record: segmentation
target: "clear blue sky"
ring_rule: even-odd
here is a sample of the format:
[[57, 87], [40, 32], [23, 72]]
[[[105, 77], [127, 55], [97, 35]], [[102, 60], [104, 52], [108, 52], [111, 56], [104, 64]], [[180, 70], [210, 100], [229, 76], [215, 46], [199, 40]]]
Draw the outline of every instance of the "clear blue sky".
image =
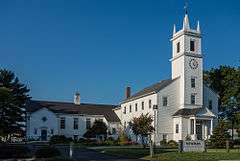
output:
[[[81, 93], [82, 102], [103, 103], [112, 103], [117, 104], [124, 97], [124, 89], [128, 84], [135, 91], [163, 79], [170, 78], [171, 69], [169, 59], [171, 55], [171, 44], [169, 40], [171, 36], [174, 22], [179, 30], [182, 26], [184, 0], [79, 0], [73, 1], [51, 0], [35, 0], [29, 1], [19, 0], [0, 1], [0, 67], [14, 71], [21, 81], [27, 84], [31, 91], [32, 99], [68, 101], [73, 101], [73, 94], [77, 90]], [[189, 13], [191, 26], [196, 27], [196, 21], [200, 20], [203, 38], [204, 66], [206, 70], [221, 64], [239, 66], [240, 54], [239, 50], [240, 44], [240, 0], [218, 0], [204, 1], [190, 0], [189, 5]]]

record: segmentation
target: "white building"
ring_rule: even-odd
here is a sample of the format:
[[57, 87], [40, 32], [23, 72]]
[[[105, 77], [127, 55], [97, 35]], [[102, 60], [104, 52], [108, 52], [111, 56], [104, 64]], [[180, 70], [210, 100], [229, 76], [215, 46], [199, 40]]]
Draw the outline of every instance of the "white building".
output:
[[175, 24], [174, 26], [173, 35], [171, 39], [172, 45], [172, 56], [171, 60], [172, 72], [172, 78], [164, 80], [145, 88], [136, 93], [131, 96], [130, 93], [130, 88], [127, 89], [126, 99], [121, 102], [119, 108], [115, 109], [115, 111], [120, 119], [122, 124], [129, 136], [134, 140], [136, 139], [132, 132], [128, 127], [129, 122], [131, 122], [134, 117], [138, 117], [142, 114], [149, 113], [152, 117], [153, 115], [155, 131], [152, 137], [153, 141], [157, 144], [159, 144], [161, 140], [166, 139], [167, 141], [172, 140], [178, 141], [179, 140], [184, 140], [188, 136], [195, 140], [196, 138], [200, 140], [209, 138], [212, 132], [213, 127], [217, 124], [218, 102], [218, 96], [216, 93], [203, 83], [203, 58], [201, 48], [201, 34], [199, 22], [198, 21], [196, 29], [191, 29], [189, 22], [188, 16], [186, 13], [183, 22], [183, 26], [180, 31], [176, 31]]
[[196, 29], [191, 29], [189, 23], [188, 15], [186, 13], [183, 22], [183, 26], [181, 30], [177, 32], [174, 24], [173, 36], [171, 40], [172, 44], [172, 56], [171, 60], [172, 70], [172, 77], [147, 87], [132, 95], [129, 86], [126, 91], [126, 99], [122, 101], [118, 107], [111, 105], [106, 105], [84, 104], [80, 103], [80, 95], [76, 94], [74, 103], [35, 101], [32, 100], [28, 108], [27, 119], [27, 137], [35, 139], [48, 140], [51, 135], [64, 135], [68, 137], [78, 138], [83, 136], [86, 131], [96, 119], [102, 119], [108, 126], [110, 132], [115, 133], [121, 127], [125, 129], [130, 138], [136, 139], [128, 125], [134, 117], [138, 117], [142, 114], [150, 114], [154, 120], [153, 124], [155, 131], [152, 137], [153, 141], [158, 145], [162, 139], [179, 141], [184, 139], [188, 136], [195, 140], [207, 139], [212, 133], [213, 127], [217, 124], [218, 102], [218, 95], [203, 83], [203, 58], [201, 48], [201, 32], [199, 22]]
[[56, 135], [65, 135], [66, 137], [70, 137], [74, 139], [78, 139], [82, 137], [89, 128], [91, 127], [95, 120], [101, 120], [106, 123], [108, 127], [108, 131], [112, 135], [110, 136], [116, 138], [118, 135], [118, 130], [120, 125], [120, 121], [116, 114], [113, 111], [114, 105], [89, 104], [80, 103], [80, 95], [77, 93], [75, 96], [74, 103], [59, 102], [39, 101], [30, 101], [27, 107], [27, 129], [26, 133], [28, 140], [43, 140], [41, 141], [49, 140], [51, 136]]

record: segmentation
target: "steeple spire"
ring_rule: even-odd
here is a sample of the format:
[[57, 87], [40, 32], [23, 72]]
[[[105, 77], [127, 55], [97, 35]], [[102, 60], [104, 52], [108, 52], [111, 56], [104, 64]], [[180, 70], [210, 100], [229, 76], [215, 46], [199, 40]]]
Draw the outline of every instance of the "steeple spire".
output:
[[176, 32], [176, 25], [174, 23], [173, 30], [173, 36]]
[[185, 14], [183, 22], [183, 30], [189, 30], [190, 28], [188, 15], [187, 6], [187, 2], [185, 2], [184, 11], [185, 9]]
[[201, 32], [200, 29], [200, 24], [198, 20], [197, 22], [197, 32], [201, 33], [199, 32]]

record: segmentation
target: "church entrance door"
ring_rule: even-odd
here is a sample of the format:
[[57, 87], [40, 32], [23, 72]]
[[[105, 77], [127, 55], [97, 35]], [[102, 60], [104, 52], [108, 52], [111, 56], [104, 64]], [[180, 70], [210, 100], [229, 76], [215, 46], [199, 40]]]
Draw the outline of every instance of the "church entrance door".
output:
[[46, 129], [42, 129], [41, 132], [41, 139], [42, 141], [46, 141], [47, 139], [47, 130]]
[[196, 126], [197, 141], [198, 140], [202, 140], [203, 139], [202, 136], [202, 123], [197, 123]]

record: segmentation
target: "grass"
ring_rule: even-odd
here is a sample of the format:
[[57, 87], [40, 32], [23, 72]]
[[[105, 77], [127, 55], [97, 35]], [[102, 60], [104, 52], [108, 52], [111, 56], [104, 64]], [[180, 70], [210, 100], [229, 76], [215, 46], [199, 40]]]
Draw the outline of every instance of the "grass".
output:
[[155, 155], [153, 158], [147, 157], [144, 158], [153, 161], [210, 161], [227, 160], [233, 160], [240, 159], [240, 153], [236, 152], [226, 153], [216, 152], [212, 152], [204, 153], [196, 152], [180, 153], [182, 154], [175, 152], [172, 152], [168, 153], [164, 153]]
[[230, 159], [234, 160], [239, 159], [240, 161], [240, 152], [236, 149], [230, 151], [230, 153], [227, 153], [225, 149], [209, 149], [207, 153], [197, 152], [179, 153], [178, 154], [177, 149], [155, 149], [155, 154], [153, 158], [150, 158], [149, 153], [149, 148], [145, 149], [138, 147], [119, 147], [117, 148], [114, 147], [110, 148], [100, 148], [96, 149], [97, 151], [111, 155], [119, 156], [123, 156], [129, 158], [142, 158], [153, 161], [211, 161], [226, 160], [230, 160]]

